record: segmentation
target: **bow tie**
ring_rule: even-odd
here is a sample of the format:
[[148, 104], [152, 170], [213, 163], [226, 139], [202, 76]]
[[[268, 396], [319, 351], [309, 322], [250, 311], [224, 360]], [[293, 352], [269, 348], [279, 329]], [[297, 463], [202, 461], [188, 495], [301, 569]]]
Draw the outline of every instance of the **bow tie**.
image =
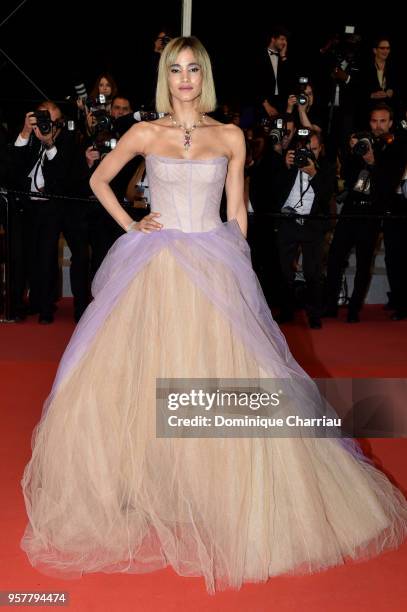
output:
[[268, 49], [269, 56], [270, 55], [274, 55], [278, 56], [280, 55], [279, 52], [274, 51], [270, 49]]

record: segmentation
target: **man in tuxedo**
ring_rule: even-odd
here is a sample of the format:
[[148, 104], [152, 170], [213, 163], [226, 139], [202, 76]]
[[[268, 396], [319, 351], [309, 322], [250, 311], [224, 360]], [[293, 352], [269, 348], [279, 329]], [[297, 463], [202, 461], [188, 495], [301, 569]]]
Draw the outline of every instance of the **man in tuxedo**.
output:
[[269, 43], [267, 48], [263, 50], [261, 57], [257, 61], [257, 70], [255, 70], [255, 78], [254, 89], [256, 92], [256, 102], [265, 113], [270, 117], [275, 118], [286, 110], [288, 96], [293, 86], [293, 79], [292, 70], [287, 54], [289, 33], [283, 26], [278, 26], [272, 30]]
[[[285, 155], [285, 166], [280, 179], [280, 196], [281, 212], [287, 213], [287, 218], [282, 218], [279, 224], [277, 241], [282, 274], [284, 279], [281, 312], [277, 322], [283, 323], [293, 320], [295, 306], [294, 279], [299, 246], [302, 252], [302, 265], [307, 287], [307, 304], [306, 308], [310, 327], [314, 329], [321, 329], [322, 299], [322, 248], [324, 236], [328, 228], [328, 221], [324, 219], [313, 219], [308, 216], [315, 214], [327, 214], [335, 188], [335, 169], [321, 154], [322, 147], [320, 133], [310, 132], [305, 148], [308, 150], [306, 162], [300, 163], [296, 157], [296, 151], [292, 146]], [[302, 216], [297, 217], [289, 213], [295, 213]]]
[[[32, 111], [26, 114], [24, 125], [12, 148], [12, 158], [16, 186], [25, 191], [50, 194], [64, 194], [68, 188], [70, 181], [70, 175], [75, 149], [75, 141], [72, 135], [63, 128], [63, 120], [60, 108], [54, 102], [47, 100], [38, 106], [37, 111], [48, 112], [48, 117], [39, 118]], [[42, 198], [32, 195], [24, 201], [26, 237], [25, 244], [29, 286], [29, 313], [39, 313], [39, 323], [46, 324], [53, 322], [53, 305], [55, 300], [58, 260], [58, 242], [62, 223], [61, 219], [64, 205], [60, 200], [52, 198]]]

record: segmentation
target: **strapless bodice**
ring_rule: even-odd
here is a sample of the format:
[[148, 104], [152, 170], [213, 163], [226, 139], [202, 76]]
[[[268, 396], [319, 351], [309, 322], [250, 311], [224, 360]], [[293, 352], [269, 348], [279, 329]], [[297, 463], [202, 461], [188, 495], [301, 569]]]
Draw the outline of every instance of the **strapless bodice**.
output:
[[161, 216], [157, 220], [163, 224], [163, 229], [179, 229], [185, 232], [201, 232], [211, 230], [222, 224], [219, 211], [227, 170], [228, 161], [226, 157], [198, 160], [190, 160], [158, 156], [150, 154], [146, 156], [146, 168], [148, 177], [151, 199], [151, 212], [161, 212]]

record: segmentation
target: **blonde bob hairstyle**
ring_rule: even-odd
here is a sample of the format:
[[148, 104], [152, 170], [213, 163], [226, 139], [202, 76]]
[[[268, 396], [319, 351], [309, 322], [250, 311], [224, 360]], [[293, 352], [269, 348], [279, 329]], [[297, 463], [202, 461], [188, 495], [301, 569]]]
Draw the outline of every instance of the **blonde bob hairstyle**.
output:
[[168, 81], [170, 67], [175, 64], [179, 53], [185, 49], [191, 49], [195, 57], [196, 62], [201, 68], [203, 77], [202, 86], [198, 109], [199, 112], [208, 112], [213, 111], [216, 107], [216, 96], [210, 59], [206, 50], [200, 41], [194, 37], [177, 37], [169, 42], [166, 46], [161, 55], [158, 70], [158, 76], [156, 94], [156, 111], [162, 113], [169, 113], [173, 112], [171, 96]]

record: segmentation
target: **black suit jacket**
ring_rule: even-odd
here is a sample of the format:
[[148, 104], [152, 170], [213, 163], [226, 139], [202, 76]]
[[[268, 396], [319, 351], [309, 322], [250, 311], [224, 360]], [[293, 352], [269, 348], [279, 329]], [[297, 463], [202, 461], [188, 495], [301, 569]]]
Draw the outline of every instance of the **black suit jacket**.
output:
[[364, 66], [361, 73], [361, 93], [364, 106], [366, 109], [380, 103], [385, 103], [392, 107], [396, 112], [400, 112], [401, 97], [402, 91], [401, 80], [395, 67], [389, 59], [385, 67], [385, 74], [386, 84], [385, 89], [391, 89], [395, 92], [391, 98], [373, 99], [369, 96], [373, 93], [382, 89], [377, 74], [377, 70], [374, 62], [371, 62]]
[[[334, 166], [324, 158], [319, 158], [317, 166], [317, 174], [309, 181], [315, 194], [313, 203], [309, 214], [328, 214], [330, 210], [330, 203], [336, 187], [336, 176]], [[299, 169], [295, 167], [288, 169], [285, 165], [280, 178], [280, 211], [286, 201], [294, 185]], [[321, 219], [310, 219], [304, 216], [304, 226], [309, 230], [325, 232], [329, 227], [329, 220]]]
[[[283, 157], [271, 149], [258, 160], [248, 169], [247, 174], [250, 177], [249, 190], [250, 201], [256, 216], [278, 211], [279, 193], [279, 181], [284, 164]], [[267, 220], [271, 221], [273, 217], [267, 217]]]
[[[350, 153], [345, 157], [343, 170], [347, 195], [342, 212], [362, 214], [376, 213], [381, 214], [386, 210], [390, 210], [397, 188], [400, 183], [407, 161], [407, 148], [405, 139], [396, 137], [393, 143], [386, 145], [380, 140], [376, 142], [374, 148], [375, 162], [374, 166], [368, 166], [361, 156]], [[366, 197], [353, 190], [361, 170], [368, 170], [370, 174], [370, 195]], [[370, 206], [358, 205], [360, 199], [372, 201]]]
[[[74, 135], [62, 130], [54, 142], [58, 152], [51, 161], [45, 154], [43, 159], [42, 170], [44, 178], [44, 192], [52, 194], [63, 194], [68, 192], [72, 176], [72, 170], [76, 144]], [[32, 134], [27, 145], [19, 147], [12, 145], [10, 149], [13, 169], [14, 185], [19, 189], [31, 191], [31, 180], [28, 176], [40, 157], [41, 151], [41, 142]]]
[[289, 95], [294, 92], [295, 85], [293, 71], [291, 66], [290, 59], [282, 60], [278, 57], [277, 70], [278, 96], [275, 96], [275, 89], [276, 79], [273, 68], [267, 48], [265, 48], [260, 53], [256, 59], [255, 64], [253, 89], [255, 93], [255, 100], [256, 106], [261, 106], [265, 99], [272, 105], [276, 106], [279, 112], [285, 112]]

